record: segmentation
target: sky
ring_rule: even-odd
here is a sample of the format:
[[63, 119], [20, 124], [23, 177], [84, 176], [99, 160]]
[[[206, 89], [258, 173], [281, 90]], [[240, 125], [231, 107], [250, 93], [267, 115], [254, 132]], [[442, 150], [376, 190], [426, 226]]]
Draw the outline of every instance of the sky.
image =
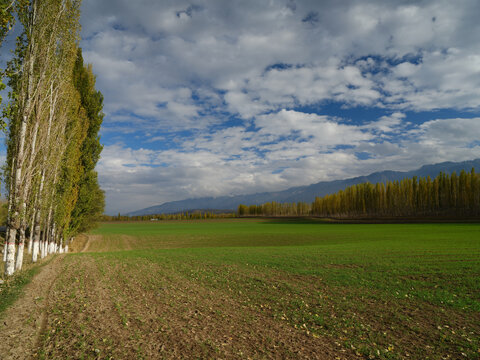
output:
[[443, 1], [327, 0], [193, 0], [189, 1], [123, 0], [83, 0], [81, 20], [81, 44], [85, 61], [92, 64], [97, 78], [97, 89], [103, 93], [105, 118], [101, 131], [103, 150], [97, 169], [101, 186], [106, 192], [106, 213], [123, 213], [171, 201], [194, 197], [230, 195], [279, 190], [326, 180], [342, 179], [384, 170], [411, 170], [433, 162], [472, 160], [480, 156], [480, 3], [476, 0]]

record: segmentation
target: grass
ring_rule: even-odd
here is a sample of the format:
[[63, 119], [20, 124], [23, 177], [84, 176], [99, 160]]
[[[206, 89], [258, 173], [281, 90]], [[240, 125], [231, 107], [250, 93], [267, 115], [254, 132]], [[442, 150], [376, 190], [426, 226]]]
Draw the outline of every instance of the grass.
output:
[[[231, 220], [106, 223], [92, 233], [97, 236], [87, 249], [93, 252], [68, 256], [50, 303], [62, 326], [50, 320], [40, 353], [47, 357], [100, 358], [148, 358], [152, 356], [174, 357], [181, 353], [185, 356], [263, 358], [274, 352], [286, 358], [311, 357], [322, 345], [341, 358], [421, 359], [478, 358], [480, 351], [480, 224], [332, 224], [314, 220], [286, 221], [247, 219]], [[295, 351], [305, 348], [303, 356]]]
[[[219, 288], [233, 293], [244, 302], [309, 333], [336, 338], [341, 345], [367, 356], [387, 358], [446, 356], [474, 357], [479, 355], [479, 327], [472, 324], [480, 319], [480, 224], [330, 224], [317, 221], [267, 221], [249, 219], [208, 222], [125, 223], [105, 224], [94, 233], [104, 236], [103, 250], [115, 250], [115, 240], [121, 234], [132, 237], [138, 251], [94, 255], [98, 260], [110, 262], [160, 264], [196, 281], [203, 286]], [[418, 344], [419, 334], [428, 339], [425, 343]], [[288, 280], [300, 276], [299, 282]]]

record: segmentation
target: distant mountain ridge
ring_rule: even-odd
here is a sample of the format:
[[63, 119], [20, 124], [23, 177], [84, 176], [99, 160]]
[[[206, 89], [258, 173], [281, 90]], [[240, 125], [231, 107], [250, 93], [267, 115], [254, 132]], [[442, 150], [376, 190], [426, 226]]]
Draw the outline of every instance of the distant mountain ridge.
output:
[[167, 202], [160, 205], [150, 207], [128, 213], [129, 216], [133, 216], [174, 213], [188, 211], [195, 209], [236, 210], [239, 204], [252, 205], [257, 205], [272, 201], [281, 202], [313, 202], [316, 196], [321, 197], [339, 191], [356, 184], [368, 182], [375, 183], [399, 180], [416, 176], [419, 177], [436, 177], [440, 172], [451, 173], [456, 172], [457, 174], [463, 170], [469, 171], [473, 168], [480, 170], [480, 158], [475, 160], [460, 162], [446, 162], [430, 165], [423, 166], [418, 169], [406, 172], [396, 171], [388, 171], [376, 172], [366, 176], [361, 176], [342, 180], [324, 181], [307, 186], [293, 187], [282, 191], [230, 196], [194, 198], [177, 201]]

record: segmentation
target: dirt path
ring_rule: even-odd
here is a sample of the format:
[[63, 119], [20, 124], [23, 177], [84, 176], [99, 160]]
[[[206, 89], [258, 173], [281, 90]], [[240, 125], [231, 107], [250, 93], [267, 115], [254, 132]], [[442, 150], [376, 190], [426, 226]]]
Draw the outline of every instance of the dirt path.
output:
[[0, 325], [0, 334], [2, 334], [2, 341], [0, 341], [0, 356], [2, 360], [31, 358], [35, 352], [40, 339], [40, 335], [44, 329], [47, 322], [47, 308], [49, 304], [49, 299], [52, 288], [59, 274], [65, 255], [56, 255], [50, 263], [42, 267], [39, 274], [34, 277], [31, 283], [27, 285], [24, 291], [24, 295], [9, 308], [4, 312]]
[[85, 253], [90, 245], [91, 239], [91, 238], [88, 234], [87, 237], [86, 235], [87, 239], [85, 243], [85, 244], [80, 252], [84, 253], [84, 251]]

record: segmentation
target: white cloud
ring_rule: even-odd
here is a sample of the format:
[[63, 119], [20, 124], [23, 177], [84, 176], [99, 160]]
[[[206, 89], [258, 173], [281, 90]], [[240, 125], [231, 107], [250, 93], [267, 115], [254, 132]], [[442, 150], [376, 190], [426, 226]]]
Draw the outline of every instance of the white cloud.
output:
[[420, 127], [420, 138], [435, 144], [439, 147], [445, 147], [446, 150], [451, 147], [468, 148], [472, 143], [480, 141], [480, 118], [475, 118], [467, 119], [457, 118], [455, 119], [444, 119], [434, 120], [423, 123]]
[[[101, 182], [107, 193], [108, 212], [114, 213], [120, 209], [124, 212], [172, 200], [194, 197], [249, 193], [280, 190], [288, 187], [367, 174], [374, 171], [390, 169], [409, 170], [427, 163], [446, 161], [461, 161], [480, 157], [480, 118], [464, 119], [440, 119], [428, 121], [407, 131], [398, 143], [393, 143], [376, 132], [386, 122], [403, 118], [403, 114], [393, 114], [388, 118], [382, 118], [366, 131], [363, 125], [342, 125], [332, 119], [289, 111], [281, 111], [277, 114], [263, 117], [266, 127], [255, 133], [240, 127], [231, 128], [186, 139], [178, 149], [160, 150], [155, 151], [146, 149], [135, 150], [118, 144], [105, 147], [98, 169]], [[274, 140], [281, 136], [286, 136], [294, 131], [312, 133], [313, 141], [303, 141], [301, 137], [280, 142]], [[371, 154], [369, 159], [360, 161], [356, 155], [359, 151]], [[284, 123], [274, 130], [273, 121]], [[341, 144], [349, 144], [346, 148], [336, 149]], [[330, 132], [324, 133], [325, 125]], [[265, 129], [273, 129], [271, 133]]]
[[315, 114], [307, 114], [302, 112], [282, 110], [275, 114], [264, 115], [258, 116], [255, 122], [256, 126], [260, 128], [259, 135], [287, 136], [298, 134], [302, 140], [311, 139], [311, 143], [321, 148], [325, 149], [332, 146], [349, 144], [352, 145], [356, 144], [360, 141], [364, 141], [372, 138], [370, 134], [363, 133], [358, 126], [343, 125], [325, 116], [319, 116]]
[[378, 120], [370, 123], [362, 127], [365, 129], [371, 130], [375, 132], [387, 133], [396, 132], [403, 130], [404, 120], [407, 116], [403, 113], [399, 112], [395, 112], [388, 116], [383, 116]]
[[[233, 1], [183, 0], [172, 2], [147, 0], [133, 1], [122, 0], [108, 1], [83, 0], [82, 16], [84, 56], [93, 64], [98, 86], [105, 96], [105, 122], [103, 132], [110, 145], [105, 147], [99, 168], [102, 184], [107, 190], [109, 211], [127, 210], [185, 197], [263, 191], [362, 174], [383, 169], [407, 170], [423, 164], [449, 160], [458, 161], [478, 157], [479, 118], [437, 119], [437, 114], [429, 112], [423, 120], [409, 121], [411, 112], [447, 109], [478, 112], [480, 108], [480, 24], [477, 19], [480, 3], [474, 0], [409, 2], [312, 0]], [[321, 115], [332, 101], [346, 108], [382, 108], [385, 116], [357, 119]], [[357, 153], [369, 153], [368, 160], [358, 160]], [[135, 132], [144, 139], [133, 142], [131, 135]]]

